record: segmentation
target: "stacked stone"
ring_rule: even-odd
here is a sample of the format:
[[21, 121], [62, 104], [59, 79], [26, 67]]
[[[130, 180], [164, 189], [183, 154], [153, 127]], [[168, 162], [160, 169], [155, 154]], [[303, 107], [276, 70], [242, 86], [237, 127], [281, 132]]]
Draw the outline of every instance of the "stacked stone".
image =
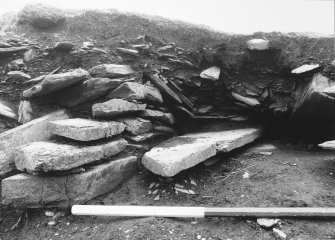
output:
[[66, 141], [62, 140], [56, 141], [35, 141], [15, 148], [14, 155], [14, 162], [17, 170], [24, 172], [2, 180], [2, 190], [3, 204], [8, 204], [18, 207], [48, 207], [53, 206], [66, 207], [72, 204], [85, 202], [92, 198], [110, 191], [114, 189], [132, 171], [136, 169], [136, 162], [137, 158], [132, 156], [115, 156], [125, 149], [127, 145], [127, 141], [119, 136], [125, 129], [125, 125], [121, 123], [110, 121], [99, 121], [75, 118], [52, 121], [47, 123], [47, 127], [51, 134], [53, 134], [64, 137]]
[[[127, 139], [132, 142], [141, 143], [154, 139], [158, 136], [167, 136], [174, 132], [171, 127], [175, 122], [173, 115], [163, 111], [163, 98], [158, 89], [149, 84], [142, 84], [135, 82], [130, 77], [134, 72], [129, 65], [103, 64], [94, 67], [88, 71], [79, 69], [63, 73], [46, 75], [34, 86], [24, 91], [19, 116], [26, 123], [22, 125], [22, 133], [15, 133], [13, 137], [25, 135], [24, 139], [28, 138], [30, 127], [24, 127], [30, 125], [37, 126], [43, 124], [43, 128], [47, 135], [34, 137], [31, 142], [22, 140], [15, 144], [11, 138], [10, 157], [0, 162], [3, 166], [1, 174], [8, 174], [14, 170], [22, 171], [22, 173], [3, 179], [2, 184], [2, 203], [16, 207], [65, 207], [78, 203], [82, 203], [112, 190], [132, 172], [137, 167], [137, 157], [131, 156], [130, 151], [124, 151], [128, 145]], [[92, 115], [94, 119], [72, 118], [65, 112], [60, 118], [49, 117], [43, 120], [35, 119], [32, 109], [36, 99], [51, 99], [66, 107], [74, 107], [89, 101], [97, 101], [92, 107]], [[27, 111], [26, 105], [30, 107]], [[3, 152], [5, 157], [7, 152]]]

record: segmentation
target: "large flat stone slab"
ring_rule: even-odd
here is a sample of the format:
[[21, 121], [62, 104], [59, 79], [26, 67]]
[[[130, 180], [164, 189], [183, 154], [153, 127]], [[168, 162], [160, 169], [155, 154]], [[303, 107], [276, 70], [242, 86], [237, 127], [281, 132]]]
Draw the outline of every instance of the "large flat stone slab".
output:
[[128, 80], [122, 78], [118, 79], [100, 78], [94, 78], [87, 80], [80, 84], [69, 88], [65, 89], [59, 97], [59, 103], [67, 107], [73, 107], [92, 100], [96, 99], [105, 95], [117, 87], [124, 82]]
[[94, 117], [107, 118], [118, 116], [130, 113], [138, 112], [143, 110], [146, 108], [146, 104], [142, 104], [130, 102], [124, 100], [118, 99], [113, 99], [106, 102], [94, 104], [92, 107], [92, 113]]
[[35, 176], [23, 173], [4, 179], [1, 184], [2, 190], [2, 204], [23, 208], [58, 207], [68, 207], [74, 204], [81, 204], [97, 196], [111, 191], [130, 176], [132, 175], [137, 166], [137, 158], [133, 156], [124, 158], [118, 159], [91, 167], [83, 173], [57, 177]]
[[34, 86], [28, 89], [23, 92], [23, 97], [28, 98], [32, 98], [45, 95], [65, 88], [90, 78], [89, 74], [86, 70], [79, 68], [69, 72], [57, 74], [46, 75], [42, 81]]
[[70, 119], [53, 121], [49, 122], [48, 127], [50, 131], [54, 134], [75, 140], [82, 141], [91, 141], [100, 139], [105, 138], [109, 138], [115, 135], [117, 135], [123, 132], [126, 126], [122, 123], [112, 121], [108, 122], [107, 121], [103, 122], [93, 120], [78, 118]]
[[203, 161], [217, 154], [217, 152], [228, 152], [232, 150], [243, 146], [253, 141], [261, 136], [261, 129], [255, 128], [245, 128], [247, 129], [230, 130], [226, 131], [189, 134], [170, 139], [155, 147], [145, 154], [142, 159], [142, 164], [148, 169], [154, 173], [162, 176], [171, 177], [184, 170], [194, 166]]
[[134, 82], [128, 82], [124, 83], [114, 90], [107, 95], [107, 98], [112, 99], [114, 98], [121, 99], [129, 101], [137, 100], [150, 103], [159, 103], [159, 104], [163, 103], [163, 99], [161, 94], [158, 89], [152, 86], [145, 85]]
[[0, 134], [0, 153], [2, 152], [4, 154], [0, 154], [0, 176], [10, 172], [15, 169], [14, 160], [14, 156], [15, 148], [22, 145], [36, 141], [44, 141], [49, 139], [54, 135], [48, 130], [47, 125], [49, 121], [64, 119], [70, 118], [70, 115], [64, 110], [57, 111], [31, 121], [27, 123]]
[[68, 170], [104, 159], [111, 157], [124, 150], [127, 145], [127, 141], [121, 138], [109, 142], [96, 145], [79, 145], [48, 142], [35, 142], [18, 147], [14, 155], [15, 164], [18, 170], [25, 171], [35, 174], [46, 172], [63, 171]]

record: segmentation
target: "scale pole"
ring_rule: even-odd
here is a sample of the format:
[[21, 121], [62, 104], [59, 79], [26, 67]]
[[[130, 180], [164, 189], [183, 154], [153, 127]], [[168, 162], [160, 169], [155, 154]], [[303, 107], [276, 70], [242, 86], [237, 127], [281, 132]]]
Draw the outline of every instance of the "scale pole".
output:
[[163, 206], [117, 206], [95, 205], [73, 205], [71, 211], [73, 215], [109, 216], [120, 217], [148, 217], [152, 216], [157, 217], [171, 217], [192, 218], [215, 217], [245, 217], [268, 218], [326, 218], [335, 217], [335, 208], [218, 208], [196, 207], [187, 207], [179, 206], [181, 207]]

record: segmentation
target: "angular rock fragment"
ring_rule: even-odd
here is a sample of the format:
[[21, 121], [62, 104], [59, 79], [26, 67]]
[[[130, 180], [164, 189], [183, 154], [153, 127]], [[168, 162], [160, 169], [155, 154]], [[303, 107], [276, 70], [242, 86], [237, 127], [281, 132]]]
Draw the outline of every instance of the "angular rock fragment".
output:
[[293, 109], [292, 114], [296, 117], [323, 117], [327, 119], [335, 119], [335, 115], [330, 113], [335, 113], [335, 98], [323, 92], [326, 88], [327, 89], [332, 86], [333, 83], [326, 77], [319, 73], [313, 75], [313, 79], [305, 86], [302, 92], [298, 98]]
[[248, 41], [247, 42], [247, 46], [249, 50], [265, 50], [269, 49], [269, 40], [259, 39], [252, 39]]
[[255, 128], [248, 128], [246, 129], [231, 130], [227, 131], [198, 133], [189, 134], [170, 139], [153, 148], [142, 157], [142, 162], [145, 167], [156, 174], [163, 176], [170, 177], [175, 175], [183, 170], [190, 168], [217, 154], [217, 152], [228, 152], [234, 149], [245, 145], [253, 141], [261, 136], [261, 129]]
[[18, 53], [19, 52], [28, 50], [30, 48], [27, 46], [22, 46], [20, 47], [12, 47], [4, 48], [0, 48], [0, 56], [3, 55]]
[[60, 110], [49, 114], [43, 117], [39, 118], [0, 134], [0, 152], [6, 153], [2, 156], [0, 156], [0, 176], [9, 172], [15, 169], [13, 153], [16, 151], [15, 148], [22, 145], [36, 141], [44, 141], [49, 139], [53, 136], [47, 128], [47, 124], [49, 121], [61, 119], [66, 119], [70, 117], [68, 113], [64, 110]]
[[7, 178], [2, 181], [2, 204], [9, 205], [14, 207], [27, 208], [58, 207], [62, 207], [66, 208], [74, 204], [80, 204], [100, 195], [111, 191], [121, 183], [131, 176], [136, 169], [137, 161], [136, 157], [131, 156], [90, 167], [86, 171], [82, 173], [56, 177], [39, 176], [35, 176], [23, 173]]
[[122, 115], [130, 113], [134, 113], [137, 112], [142, 111], [146, 108], [146, 104], [142, 104], [130, 102], [124, 100], [118, 99], [113, 99], [106, 102], [94, 104], [92, 107], [92, 113], [94, 117], [104, 118], [108, 118]]
[[6, 105], [2, 103], [1, 102], [0, 100], [0, 115], [2, 116], [16, 120], [17, 118], [17, 117], [13, 109], [12, 109]]
[[90, 77], [89, 73], [85, 70], [84, 70], [80, 68], [70, 72], [50, 75], [46, 75], [42, 81], [36, 85], [28, 89], [23, 92], [23, 97], [27, 98], [31, 98], [45, 95], [56, 91], [70, 86], [83, 81], [89, 78]]
[[11, 47], [11, 45], [7, 43], [3, 42], [0, 42], [0, 48], [7, 48]]
[[89, 72], [92, 76], [97, 77], [102, 77], [113, 78], [122, 76], [126, 76], [134, 73], [134, 72], [131, 67], [127, 65], [107, 64], [100, 64], [102, 65], [98, 65], [90, 69]]
[[291, 73], [294, 74], [302, 74], [304, 73], [313, 71], [321, 67], [320, 66], [319, 64], [305, 64], [301, 66], [292, 70]]
[[88, 49], [86, 50], [91, 49], [95, 46], [94, 45], [92, 42], [83, 42], [82, 48], [84, 49]]
[[118, 135], [124, 131], [125, 125], [122, 123], [112, 121], [108, 122], [101, 122], [87, 119], [75, 118], [76, 119], [71, 119], [52, 121], [48, 123], [48, 128], [51, 133], [68, 138], [79, 141], [91, 141], [100, 139], [105, 138], [109, 138], [115, 135]]
[[7, 73], [8, 77], [13, 78], [11, 79], [17, 80], [22, 79], [27, 80], [31, 79], [31, 76], [23, 72], [19, 71], [11, 71]]
[[318, 146], [324, 149], [333, 150], [335, 150], [335, 140], [331, 141], [329, 141], [319, 144]]
[[166, 123], [172, 125], [175, 123], [175, 119], [173, 115], [174, 114], [169, 113], [165, 113], [161, 111], [157, 110], [154, 110], [146, 109], [142, 112], [141, 112], [140, 116], [144, 118], [152, 119], [156, 120], [161, 121], [164, 123]]
[[128, 101], [137, 100], [145, 102], [158, 103], [163, 103], [163, 100], [161, 95], [157, 88], [150, 86], [141, 84], [134, 82], [127, 82], [125, 83], [124, 83], [107, 95], [107, 98], [116, 98], [126, 100]]
[[38, 53], [34, 50], [32, 49], [30, 49], [24, 53], [24, 57], [23, 58], [25, 62], [29, 62], [37, 58], [38, 57]]
[[118, 51], [122, 53], [131, 55], [137, 57], [139, 57], [139, 53], [138, 50], [131, 49], [121, 48], [116, 48], [117, 50]]
[[152, 125], [151, 121], [142, 118], [138, 118], [138, 117], [136, 118], [130, 118], [118, 119], [117, 121], [124, 123], [126, 125], [125, 130], [128, 133], [132, 135], [137, 135], [145, 133], [151, 130], [153, 126]]
[[17, 169], [31, 173], [36, 174], [45, 172], [64, 171], [111, 157], [124, 150], [127, 145], [127, 141], [121, 138], [109, 142], [96, 145], [91, 145], [87, 146], [83, 145], [71, 145], [59, 143], [47, 142], [35, 142], [17, 147], [14, 155], [14, 159]]
[[236, 93], [232, 92], [232, 96], [236, 99], [250, 106], [255, 107], [259, 106], [261, 105], [259, 101], [257, 99], [253, 98], [245, 97]]
[[119, 85], [128, 80], [129, 79], [122, 79], [96, 78], [92, 78], [87, 80], [80, 84], [64, 90], [59, 97], [59, 104], [69, 107], [73, 107], [81, 104], [101, 97], [105, 95], [112, 90], [118, 87]]
[[326, 89], [322, 90], [322, 92], [331, 97], [335, 98], [335, 85], [333, 85], [333, 86], [325, 88]]
[[178, 95], [169, 88], [163, 80], [161, 80], [158, 74], [146, 74], [145, 76], [149, 78], [150, 80], [161, 92], [174, 101], [179, 104], [182, 104], [182, 102]]
[[20, 103], [18, 113], [18, 122], [22, 124], [24, 124], [32, 120], [37, 118], [51, 113], [56, 111], [60, 109], [61, 108], [57, 105], [53, 104], [40, 104], [37, 102], [33, 101], [22, 100]]
[[270, 228], [276, 225], [280, 222], [280, 219], [275, 219], [263, 218], [259, 218], [258, 217], [257, 222], [261, 227], [268, 228]]
[[75, 45], [74, 43], [68, 42], [57, 42], [54, 47], [54, 50], [57, 51], [70, 51], [74, 49]]
[[205, 70], [204, 71], [200, 73], [200, 77], [204, 79], [218, 80], [219, 78], [220, 72], [220, 68], [215, 66], [214, 66], [210, 68]]

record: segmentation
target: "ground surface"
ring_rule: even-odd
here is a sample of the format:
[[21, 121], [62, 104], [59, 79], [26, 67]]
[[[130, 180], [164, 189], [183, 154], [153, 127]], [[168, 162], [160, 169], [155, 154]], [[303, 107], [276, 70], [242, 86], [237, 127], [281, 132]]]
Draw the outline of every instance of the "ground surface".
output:
[[[335, 163], [335, 156], [333, 152], [317, 151], [308, 151], [300, 144], [272, 141], [276, 148], [271, 156], [266, 156], [256, 153], [252, 153], [249, 146], [244, 149], [220, 157], [220, 161], [209, 167], [200, 165], [178, 175], [173, 182], [161, 181], [155, 176], [149, 173], [138, 172], [134, 177], [117, 190], [90, 202], [90, 204], [117, 205], [147, 205], [233, 207], [334, 207], [335, 189], [334, 185]], [[254, 219], [229, 218], [187, 219], [157, 218], [112, 218], [72, 216], [68, 211], [64, 217], [60, 217], [58, 225], [54, 226], [45, 225], [52, 218], [44, 216], [45, 210], [36, 210], [23, 214], [22, 221], [16, 229], [10, 230], [20, 217], [22, 211], [11, 209], [1, 210], [0, 225], [0, 239], [131, 239], [195, 239], [198, 234], [207, 239], [275, 239], [271, 231], [260, 228]], [[335, 220], [303, 220], [281, 219], [282, 225], [281, 230], [287, 234], [290, 239], [335, 239]], [[165, 196], [161, 194], [159, 201], [154, 201], [155, 195], [148, 195], [149, 185], [153, 182], [159, 182], [159, 192], [165, 191], [171, 193]], [[189, 195], [181, 193], [177, 195], [173, 192], [171, 187], [175, 182], [179, 183], [187, 189], [192, 189], [197, 195]], [[197, 186], [187, 183], [191, 178], [196, 182]], [[251, 177], [246, 179], [242, 177], [246, 171]], [[250, 146], [257, 146], [263, 143], [259, 142]]]

